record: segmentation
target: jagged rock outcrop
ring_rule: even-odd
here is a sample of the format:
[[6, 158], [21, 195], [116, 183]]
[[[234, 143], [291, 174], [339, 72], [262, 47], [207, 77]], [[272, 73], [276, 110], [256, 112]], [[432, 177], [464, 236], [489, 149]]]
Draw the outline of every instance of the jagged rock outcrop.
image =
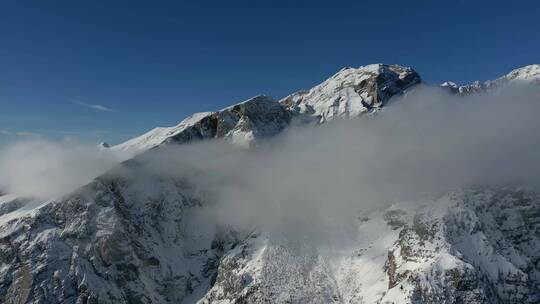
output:
[[[397, 202], [357, 216], [354, 236], [347, 245], [337, 250], [330, 250], [311, 240], [257, 230], [238, 231], [210, 220], [199, 212], [206, 206], [217, 203], [211, 189], [197, 187], [189, 180], [168, 176], [143, 174], [144, 158], [138, 157], [127, 161], [84, 187], [56, 200], [40, 202], [0, 194], [0, 303], [266, 303], [540, 303], [540, 196], [521, 189], [468, 189], [449, 193], [420, 205]], [[388, 104], [391, 97], [402, 93], [420, 82], [420, 77], [413, 69], [390, 65], [372, 65], [355, 69], [345, 69], [311, 90], [293, 94], [278, 102], [268, 97], [259, 96], [219, 111], [194, 114], [173, 128], [159, 128], [110, 149], [152, 153], [161, 145], [185, 143], [208, 139], [221, 139], [248, 146], [257, 141], [280, 133], [296, 119], [323, 123], [338, 118], [351, 118], [375, 111]], [[497, 83], [519, 79], [537, 81], [540, 68], [536, 65], [513, 71]], [[467, 91], [454, 84], [445, 85], [459, 93]]]
[[442, 87], [453, 93], [463, 95], [480, 93], [503, 86], [510, 83], [517, 83], [540, 86], [540, 64], [533, 64], [513, 70], [509, 73], [495, 80], [486, 81], [484, 82], [476, 81], [471, 84], [460, 86], [453, 82], [448, 81], [441, 84]]
[[209, 112], [197, 113], [183, 120], [179, 125], [169, 128], [157, 128], [147, 133], [119, 145], [113, 147], [113, 149], [124, 151], [131, 151], [135, 154], [142, 152], [160, 145], [173, 143], [180, 144], [200, 140], [221, 138], [240, 146], [249, 146], [257, 140], [277, 134], [287, 127], [291, 119], [290, 113], [276, 101], [266, 96], [258, 96], [216, 112]]
[[113, 147], [113, 150], [129, 151], [136, 154], [166, 143], [184, 143], [196, 140], [216, 138], [222, 138], [241, 146], [249, 146], [257, 140], [278, 134], [290, 124], [293, 119], [303, 122], [315, 121], [321, 123], [337, 118], [353, 118], [379, 109], [393, 96], [401, 94], [421, 81], [420, 77], [413, 69], [396, 65], [375, 64], [357, 68], [345, 68], [327, 80], [308, 91], [301, 91], [293, 94], [279, 101], [275, 101], [266, 96], [258, 96], [243, 102], [216, 112], [209, 112], [197, 113], [185, 119], [178, 126], [167, 128], [157, 128], [145, 134]]
[[301, 91], [284, 98], [280, 102], [296, 115], [305, 115], [312, 116], [321, 123], [337, 118], [352, 118], [380, 108], [393, 96], [403, 93], [407, 89], [421, 82], [420, 76], [411, 68], [394, 65], [374, 64], [357, 68], [345, 68], [322, 83], [308, 91]]
[[197, 216], [201, 204], [206, 203], [185, 181], [158, 177], [144, 179], [144, 189], [138, 179], [138, 167], [131, 162], [98, 179], [83, 188], [65, 197], [48, 203], [22, 216], [3, 224], [0, 233], [0, 303], [179, 303], [201, 286], [206, 289], [218, 265], [218, 259], [226, 248], [218, 244], [227, 238], [218, 235], [213, 224]]
[[251, 235], [222, 257], [215, 283], [199, 303], [446, 303], [538, 303], [540, 294], [538, 279], [540, 238], [538, 227], [540, 220], [540, 198], [534, 194], [520, 189], [478, 190], [449, 193], [419, 209], [386, 209], [369, 214], [358, 221], [358, 236], [348, 249], [329, 255], [306, 240], [289, 239], [285, 236]]

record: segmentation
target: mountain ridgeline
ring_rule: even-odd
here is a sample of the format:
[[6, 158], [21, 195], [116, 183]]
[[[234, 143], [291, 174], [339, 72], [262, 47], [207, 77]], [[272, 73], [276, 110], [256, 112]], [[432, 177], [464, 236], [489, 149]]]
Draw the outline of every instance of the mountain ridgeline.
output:
[[[102, 150], [122, 151], [134, 157], [84, 186], [60, 198], [39, 202], [2, 193], [0, 197], [0, 303], [129, 303], [144, 304], [193, 303], [525, 303], [540, 303], [540, 197], [534, 192], [518, 188], [475, 188], [450, 191], [424, 204], [386, 206], [355, 216], [355, 238], [337, 253], [328, 253], [311, 242], [267, 232], [256, 225], [239, 229], [216, 223], [201, 215], [201, 211], [216, 201], [211, 191], [201, 191], [193, 181], [156, 175], [142, 177], [140, 169], [144, 157], [160, 147], [218, 139], [247, 149], [283, 132], [293, 125], [320, 125], [336, 119], [354, 119], [380, 112], [383, 108], [392, 106], [393, 97], [408, 93], [421, 83], [421, 78], [413, 69], [396, 65], [375, 64], [357, 68], [345, 68], [312, 89], [295, 93], [280, 100], [259, 96], [215, 112], [196, 113], [173, 127], [159, 128], [115, 146], [101, 145]], [[540, 65], [531, 65], [514, 71], [496, 80], [462, 87], [448, 81], [441, 86], [453, 94], [476, 94], [517, 81], [540, 84]]]

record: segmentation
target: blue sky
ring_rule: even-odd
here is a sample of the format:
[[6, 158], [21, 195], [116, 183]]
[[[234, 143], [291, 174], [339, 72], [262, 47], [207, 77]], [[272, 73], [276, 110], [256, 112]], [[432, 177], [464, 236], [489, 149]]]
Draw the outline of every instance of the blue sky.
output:
[[117, 143], [155, 127], [174, 125], [193, 112], [215, 110], [258, 94], [266, 94], [279, 98], [298, 90], [312, 87], [345, 66], [357, 66], [379, 62], [406, 65], [415, 68], [427, 82], [434, 83], [451, 80], [461, 83], [495, 78], [517, 67], [540, 62], [540, 3], [534, 1], [207, 1], [3, 1], [0, 6], [0, 143], [37, 134], [53, 139], [74, 138], [85, 141]]

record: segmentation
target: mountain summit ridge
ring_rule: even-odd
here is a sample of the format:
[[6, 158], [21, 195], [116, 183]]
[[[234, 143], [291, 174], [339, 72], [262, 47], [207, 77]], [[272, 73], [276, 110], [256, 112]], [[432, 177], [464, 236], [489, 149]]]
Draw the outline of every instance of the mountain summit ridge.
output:
[[[180, 142], [185, 142], [192, 139], [222, 138], [242, 146], [250, 146], [257, 138], [276, 134], [289, 124], [292, 118], [301, 116], [303, 120], [314, 121], [318, 123], [324, 123], [336, 118], [354, 118], [366, 113], [380, 109], [392, 96], [401, 94], [408, 89], [421, 82], [420, 76], [413, 69], [396, 65], [373, 64], [356, 68], [344, 68], [320, 84], [307, 91], [299, 91], [277, 101], [268, 96], [259, 95], [217, 111], [196, 113], [185, 119], [176, 126], [167, 128], [156, 128], [142, 135], [112, 147], [112, 149], [136, 154], [155, 147], [163, 143]], [[260, 119], [269, 121], [269, 117], [259, 117], [251, 110], [247, 112], [243, 110], [256, 108], [265, 109], [270, 109], [275, 117], [271, 131], [267, 126], [261, 131]], [[193, 130], [203, 127], [209, 130], [231, 124], [236, 124], [225, 127], [227, 132], [208, 131], [204, 134], [199, 131], [192, 134]], [[230, 115], [234, 112], [238, 112], [238, 118]]]
[[[330, 254], [302, 237], [298, 238], [270, 233], [251, 226], [241, 230], [209, 221], [200, 213], [216, 201], [213, 195], [190, 180], [157, 174], [143, 174], [144, 156], [161, 152], [155, 147], [214, 139], [225, 140], [235, 145], [246, 146], [280, 133], [296, 121], [322, 124], [333, 120], [359, 117], [377, 111], [388, 105], [392, 97], [405, 93], [421, 82], [420, 76], [412, 69], [400, 66], [376, 64], [358, 68], [346, 68], [310, 90], [297, 92], [279, 100], [260, 95], [218, 111], [193, 114], [174, 127], [154, 129], [143, 135], [111, 148], [142, 155], [133, 158], [63, 197], [40, 203], [31, 210], [26, 201], [0, 192], [0, 303], [131, 304], [209, 304], [316, 303], [355, 304], [378, 303], [433, 304], [495, 304], [510, 303], [531, 304], [540, 302], [540, 195], [526, 190], [512, 188], [455, 190], [416, 204], [385, 205], [353, 215], [354, 236], [347, 245]], [[508, 74], [511, 79], [538, 80], [537, 66], [530, 66]]]
[[480, 81], [475, 81], [472, 83], [463, 85], [459, 85], [454, 82], [450, 81], [443, 82], [440, 86], [448, 89], [454, 93], [464, 94], [479, 93], [487, 90], [505, 85], [509, 83], [522, 82], [520, 83], [540, 85], [540, 64], [533, 64], [514, 69], [508, 73], [494, 80], [490, 80], [482, 82]]
[[[378, 63], [354, 68], [346, 66], [324, 81], [310, 89], [297, 91], [279, 100], [275, 100], [268, 96], [258, 95], [214, 112], [203, 112], [192, 114], [175, 126], [171, 127], [158, 127], [142, 135], [111, 147], [111, 149], [126, 152], [132, 155], [140, 153], [165, 143], [183, 143], [193, 139], [197, 140], [215, 138], [222, 138], [241, 146], [250, 146], [258, 139], [277, 134], [294, 120], [322, 124], [334, 119], [353, 118], [377, 111], [384, 107], [393, 96], [400, 95], [422, 83], [420, 75], [412, 68], [403, 66]], [[531, 64], [514, 70], [492, 81], [480, 82], [460, 86], [450, 80], [440, 85], [458, 94], [474, 94], [515, 81], [540, 84], [540, 64]], [[269, 106], [279, 113], [280, 121], [274, 120], [274, 130], [261, 130], [253, 129], [248, 121], [257, 123], [257, 119], [251, 119], [252, 112], [247, 116], [241, 115], [233, 119], [235, 125], [226, 127], [227, 132], [209, 131], [219, 125], [232, 124], [224, 121], [232, 117], [230, 113], [235, 112], [235, 108], [247, 108], [251, 104], [251, 108]], [[206, 134], [201, 128], [208, 129]]]

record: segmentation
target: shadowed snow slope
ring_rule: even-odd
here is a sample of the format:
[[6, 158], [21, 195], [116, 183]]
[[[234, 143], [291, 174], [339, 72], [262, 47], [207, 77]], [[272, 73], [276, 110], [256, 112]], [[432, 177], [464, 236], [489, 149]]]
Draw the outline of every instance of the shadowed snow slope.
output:
[[165, 128], [157, 128], [145, 134], [113, 147], [112, 150], [120, 150], [136, 154], [140, 153], [164, 143], [185, 143], [198, 140], [222, 138], [240, 146], [249, 147], [253, 141], [259, 138], [275, 135], [284, 129], [290, 122], [290, 115], [277, 101], [265, 96], [258, 96], [216, 112], [197, 113], [187, 118], [175, 127]]
[[187, 118], [175, 127], [165, 128], [157, 128], [149, 132], [112, 148], [137, 154], [166, 142], [184, 143], [196, 139], [223, 138], [241, 146], [250, 146], [256, 139], [275, 135], [289, 125], [292, 117], [302, 115], [305, 119], [312, 120], [322, 123], [335, 118], [352, 118], [382, 107], [392, 96], [403, 93], [406, 89], [420, 83], [420, 76], [412, 69], [394, 65], [374, 64], [358, 68], [345, 68], [321, 84], [308, 91], [302, 91], [291, 95], [277, 102], [266, 96], [258, 96], [243, 102], [216, 112], [197, 113]]
[[[172, 128], [158, 128], [110, 149], [137, 154], [82, 187], [53, 200], [20, 199], [3, 193], [0, 197], [0, 303], [128, 303], [147, 304], [206, 303], [475, 303], [540, 303], [540, 197], [534, 191], [506, 185], [491, 185], [488, 181], [507, 182], [503, 177], [538, 181], [536, 108], [538, 92], [528, 87], [521, 107], [510, 108], [494, 94], [486, 101], [449, 93], [439, 88], [428, 88], [426, 93], [406, 92], [421, 81], [416, 71], [401, 66], [376, 64], [363, 67], [344, 69], [314, 88], [291, 95], [279, 101], [261, 95], [219, 111], [195, 114]], [[512, 81], [538, 79], [538, 64], [514, 71], [494, 82], [502, 84]], [[336, 118], [356, 118], [388, 106], [381, 114], [341, 122]], [[413, 103], [415, 97], [426, 99], [424, 103]], [[445, 85], [461, 92], [454, 84]]]
[[337, 118], [352, 118], [381, 107], [394, 95], [402, 93], [408, 88], [421, 82], [419, 75], [412, 69], [395, 65], [373, 64], [357, 68], [345, 68], [324, 82], [308, 91], [300, 91], [285, 98], [280, 102], [295, 113], [315, 116], [321, 123]]

